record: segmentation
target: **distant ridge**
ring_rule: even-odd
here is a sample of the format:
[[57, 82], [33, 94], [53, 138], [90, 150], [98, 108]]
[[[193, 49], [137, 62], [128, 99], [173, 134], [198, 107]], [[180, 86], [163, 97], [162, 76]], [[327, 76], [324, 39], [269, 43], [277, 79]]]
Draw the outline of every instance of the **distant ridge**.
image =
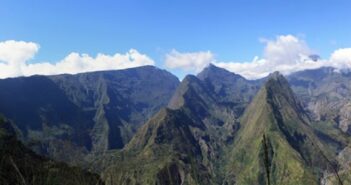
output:
[[89, 154], [99, 154], [111, 149], [120, 149], [129, 141], [139, 127], [149, 118], [167, 104], [179, 82], [175, 76], [168, 72], [152, 66], [144, 66], [135, 68], [120, 70], [92, 72], [73, 75], [35, 76], [0, 80], [0, 112], [10, 119], [14, 121], [20, 139], [38, 153], [62, 161], [78, 164], [84, 163]]

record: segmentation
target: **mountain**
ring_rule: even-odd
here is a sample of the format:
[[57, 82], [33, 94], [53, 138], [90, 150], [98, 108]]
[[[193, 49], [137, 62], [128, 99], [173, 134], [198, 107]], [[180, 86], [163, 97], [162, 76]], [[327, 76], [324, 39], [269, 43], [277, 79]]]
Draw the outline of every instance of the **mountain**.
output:
[[[275, 73], [269, 76], [252, 101], [248, 99], [249, 106], [245, 108], [244, 113], [240, 115], [230, 103], [232, 95], [226, 96], [224, 92], [221, 99], [219, 93], [210, 84], [221, 84], [222, 89], [240, 89], [243, 85], [240, 76], [229, 74], [239, 83], [219, 83], [208, 77], [220, 72], [212, 74], [206, 74], [206, 79], [190, 75], [186, 76], [178, 87], [167, 108], [160, 111], [141, 128], [123, 150], [111, 153], [97, 161], [102, 166], [111, 165], [107, 168], [102, 168], [103, 179], [109, 184], [156, 184], [160, 185], [173, 184], [195, 185], [202, 184], [249, 184], [318, 184], [325, 182], [337, 184], [347, 182], [348, 177], [344, 175], [347, 171], [340, 167], [337, 155], [343, 149], [343, 156], [348, 155], [347, 148], [350, 138], [334, 134], [339, 134], [336, 129], [331, 129], [327, 132], [315, 129], [309, 115], [291, 89], [287, 80], [280, 73]], [[249, 82], [243, 86], [257, 87], [256, 82]], [[239, 102], [243, 108], [246, 102]]]
[[310, 120], [300, 103], [296, 98], [287, 81], [283, 76], [276, 72], [271, 75], [246, 110], [241, 120], [241, 127], [232, 147], [231, 160], [227, 167], [228, 174], [228, 178], [235, 178], [235, 184], [294, 184], [309, 185], [318, 184], [324, 173], [328, 172], [332, 174], [337, 171], [337, 167], [335, 159], [335, 154], [326, 147], [320, 140], [311, 126]]
[[[108, 184], [157, 184], [161, 185], [172, 184], [222, 184], [225, 173], [223, 167], [226, 161], [227, 151], [227, 147], [233, 140], [233, 138], [240, 126], [238, 121], [243, 111], [243, 109], [258, 88], [256, 84], [230, 72], [211, 65], [197, 76], [189, 75], [185, 77], [175, 92], [167, 108], [162, 110], [158, 113], [143, 126], [126, 146], [123, 150], [101, 158], [99, 162], [101, 166], [106, 166], [106, 164], [113, 164], [103, 171], [103, 177]], [[227, 80], [220, 80], [224, 76]], [[243, 97], [247, 98], [239, 101], [237, 101]], [[244, 95], [243, 92], [249, 92]]]
[[192, 129], [199, 129], [195, 122], [182, 111], [178, 110], [163, 109], [158, 113], [147, 123], [143, 126], [126, 147], [119, 155], [120, 161], [114, 163], [116, 164], [109, 167], [103, 174], [103, 178], [110, 184], [122, 185], [127, 184], [151, 184], [165, 185], [168, 184], [211, 184], [208, 170], [202, 163], [201, 147], [194, 135]]
[[20, 139], [38, 153], [49, 156], [55, 159], [76, 164], [83, 162], [89, 154], [95, 155], [113, 149], [120, 149], [129, 141], [139, 127], [163, 107], [167, 105], [168, 102], [179, 83], [178, 79], [167, 71], [158, 69], [152, 66], [145, 66], [123, 70], [95, 72], [72, 75], [40, 76], [23, 77], [0, 80], [0, 112], [15, 122], [15, 129]]
[[259, 89], [261, 83], [260, 81], [248, 80], [243, 77], [239, 75], [218, 67], [212, 64], [211, 64], [196, 76], [202, 81], [206, 87], [214, 96], [214, 97], [219, 103], [231, 108], [235, 111], [237, 115], [241, 115], [246, 107], [255, 95]]
[[336, 126], [346, 133], [351, 134], [351, 80], [351, 73], [347, 70], [337, 70], [331, 67], [322, 67], [322, 68], [297, 72], [288, 76], [288, 79], [295, 93], [299, 96], [303, 103], [305, 108], [311, 113], [312, 117], [315, 121], [330, 121], [334, 122]]
[[76, 167], [70, 167], [65, 164], [56, 162], [37, 155], [26, 147], [19, 141], [15, 138], [15, 132], [11, 125], [11, 123], [0, 115], [0, 184], [5, 185], [18, 185], [22, 184], [33, 185], [80, 185], [78, 184], [87, 185], [102, 185], [103, 183], [97, 175], [87, 172]]
[[[75, 75], [37, 76], [0, 80], [0, 88], [7, 90], [0, 92], [0, 111], [9, 118], [0, 128], [0, 144], [4, 143], [2, 153], [5, 170], [17, 165], [21, 172], [10, 170], [0, 171], [7, 184], [11, 180], [18, 180], [14, 184], [24, 176], [27, 181], [50, 179], [53, 175], [59, 179], [63, 176], [67, 176], [67, 184], [72, 184], [71, 177], [76, 176], [94, 182], [100, 182], [99, 177], [91, 173], [99, 173], [103, 181], [109, 185], [198, 185], [207, 184], [211, 185], [292, 184], [321, 184], [326, 185], [351, 183], [350, 171], [351, 167], [351, 138], [348, 131], [341, 125], [347, 125], [347, 111], [338, 111], [348, 104], [349, 95], [348, 72], [337, 72], [332, 68], [324, 68], [290, 74], [287, 79], [277, 72], [264, 79], [256, 80], [247, 80], [241, 76], [211, 64], [196, 76], [188, 75], [179, 83], [178, 79], [166, 71], [150, 66], [122, 70], [86, 73]], [[84, 171], [76, 167], [71, 167], [53, 160], [65, 161], [71, 165], [75, 164], [91, 172]]]
[[[235, 74], [211, 64], [196, 76], [188, 75], [184, 79], [175, 92], [168, 105], [169, 108], [174, 109], [178, 109], [182, 107], [188, 109], [193, 113], [192, 117], [198, 117], [199, 120], [210, 119], [211, 124], [220, 126], [226, 122], [225, 119], [233, 121], [238, 119], [242, 114], [245, 108], [257, 92], [260, 84], [258, 82], [247, 80], [239, 75]], [[211, 120], [210, 117], [218, 117]], [[214, 120], [217, 119], [217, 122]]]

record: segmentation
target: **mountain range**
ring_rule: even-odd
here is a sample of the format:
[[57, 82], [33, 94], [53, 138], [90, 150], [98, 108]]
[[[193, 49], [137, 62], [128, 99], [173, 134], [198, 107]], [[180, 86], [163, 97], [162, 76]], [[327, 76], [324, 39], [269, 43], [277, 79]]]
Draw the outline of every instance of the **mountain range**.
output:
[[179, 82], [177, 78], [169, 73], [151, 66], [118, 71], [110, 71], [73, 75], [43, 76], [35, 76], [24, 78], [15, 78], [0, 80], [0, 89], [8, 89], [0, 92], [0, 112], [15, 123], [14, 127], [20, 139], [38, 153], [46, 155], [58, 160], [73, 163], [83, 163], [87, 156], [102, 153], [112, 149], [120, 149], [128, 142], [138, 127], [161, 108], [167, 104]]
[[[187, 75], [181, 82], [171, 73], [152, 66], [147, 66], [122, 70], [85, 73], [74, 75], [36, 76], [5, 79], [0, 80], [0, 112], [3, 116], [3, 122], [11, 136], [5, 138], [14, 140], [13, 149], [23, 155], [10, 153], [5, 155], [22, 157], [25, 153], [44, 164], [37, 168], [39, 176], [43, 179], [50, 175], [40, 172], [44, 167], [50, 169], [61, 168], [78, 170], [72, 176], [76, 175], [95, 183], [102, 183], [114, 185], [202, 185], [206, 184], [221, 185], [262, 185], [299, 184], [303, 185], [318, 184], [328, 185], [335, 184], [351, 184], [351, 150], [350, 146], [351, 132], [351, 73], [328, 67], [297, 72], [284, 77], [278, 72], [272, 73], [268, 77], [257, 80], [248, 80], [239, 75], [211, 64], [197, 75]], [[18, 173], [12, 169], [14, 179], [26, 169], [22, 169]], [[12, 161], [6, 158], [7, 164], [11, 169]], [[32, 184], [24, 177], [26, 184]], [[46, 164], [49, 160], [52, 166]]]

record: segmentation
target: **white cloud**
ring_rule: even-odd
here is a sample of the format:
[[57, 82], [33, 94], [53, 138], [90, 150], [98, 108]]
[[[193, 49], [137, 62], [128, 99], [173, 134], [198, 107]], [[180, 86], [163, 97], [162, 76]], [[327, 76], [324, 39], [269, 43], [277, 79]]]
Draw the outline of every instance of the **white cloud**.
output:
[[279, 36], [274, 40], [270, 40], [264, 39], [263, 41], [266, 45], [264, 51], [264, 57], [260, 59], [261, 58], [255, 57], [254, 61], [248, 62], [220, 62], [218, 61], [214, 63], [220, 67], [225, 68], [230, 71], [237, 73], [249, 79], [256, 79], [261, 78], [266, 76], [270, 73], [275, 71], [279, 71], [284, 74], [290, 74], [290, 73], [307, 69], [313, 69], [318, 68], [324, 66], [331, 66], [340, 69], [347, 68], [351, 68], [351, 48], [340, 49], [335, 51], [331, 56], [330, 59], [325, 60], [321, 59], [317, 61], [313, 61], [309, 56], [314, 53], [308, 46], [305, 41], [291, 35], [286, 35], [284, 36]]
[[262, 59], [256, 56], [251, 62], [229, 62], [217, 61], [214, 56], [210, 51], [205, 52], [183, 53], [174, 50], [166, 56], [166, 67], [173, 69], [177, 68], [189, 72], [198, 72], [201, 70], [211, 62], [216, 65], [243, 76], [249, 79], [256, 79], [264, 77], [275, 71], [279, 71], [284, 74], [288, 74], [307, 69], [313, 69], [325, 66], [332, 66], [339, 70], [347, 68], [351, 68], [351, 48], [339, 49], [332, 53], [330, 59], [319, 59], [310, 57], [311, 55], [315, 55], [315, 53], [307, 44], [304, 40], [292, 35], [281, 35], [272, 40], [268, 39], [260, 39], [261, 42], [265, 44]]
[[4, 42], [0, 42], [0, 78], [14, 77], [19, 76], [27, 76], [37, 74], [47, 75], [67, 73], [74, 74], [84, 72], [104, 70], [122, 69], [146, 65], [154, 65], [154, 61], [150, 58], [134, 49], [129, 50], [127, 53], [123, 54], [117, 53], [113, 55], [98, 54], [96, 57], [92, 57], [87, 54], [71, 53], [62, 60], [56, 63], [42, 62], [41, 63], [27, 64], [28, 60], [33, 58], [39, 49], [39, 45], [31, 42], [15, 41], [6, 41]]
[[264, 50], [264, 58], [269, 61], [269, 64], [273, 66], [277, 65], [288, 64], [296, 63], [300, 61], [302, 57], [307, 57], [312, 54], [311, 50], [304, 41], [297, 38], [291, 35], [287, 35], [283, 36], [279, 36], [274, 40], [267, 40], [263, 42], [267, 44]]
[[214, 58], [213, 54], [209, 51], [203, 52], [205, 51], [195, 52], [182, 53], [175, 50], [172, 50], [171, 52], [166, 55], [166, 57], [165, 64], [167, 68], [174, 69], [180, 69], [184, 70], [188, 72], [198, 72], [200, 71], [209, 64], [209, 63], [214, 62]]
[[255, 79], [267, 76], [270, 72], [279, 71], [285, 74], [305, 69], [317, 68], [321, 66], [321, 63], [314, 61], [308, 57], [313, 54], [313, 50], [309, 48], [305, 41], [298, 38], [292, 35], [282, 35], [273, 40], [265, 39], [260, 39], [261, 42], [265, 44], [263, 58], [255, 57], [253, 61], [249, 62], [229, 62], [217, 61], [214, 56], [210, 51], [205, 52], [181, 53], [175, 50], [166, 55], [166, 67], [172, 69], [180, 69], [189, 72], [199, 72], [211, 62], [220, 67], [225, 68], [230, 71], [240, 74], [249, 79]]
[[29, 60], [32, 59], [39, 49], [39, 45], [35, 43], [31, 42], [16, 41], [12, 40], [9, 40], [4, 42], [0, 42], [0, 77], [14, 76], [18, 76], [21, 75], [24, 66], [24, 62]]
[[330, 58], [329, 63], [330, 63], [329, 65], [334, 67], [338, 69], [350, 69], [351, 67], [351, 48], [341, 48], [343, 49], [339, 49], [333, 52]]
[[[339, 70], [346, 69], [351, 69], [351, 48], [343, 48], [335, 50], [328, 59], [321, 59], [317, 61], [313, 61], [309, 56], [314, 53], [305, 41], [292, 35], [277, 36], [274, 40], [264, 39], [260, 39], [265, 46], [262, 58], [256, 57], [250, 62], [229, 62], [217, 61], [211, 51], [189, 52], [184, 53], [173, 50], [166, 55], [165, 66], [170, 69], [179, 69], [189, 73], [199, 72], [210, 63], [212, 63], [218, 66], [241, 75], [249, 79], [255, 79], [263, 77], [274, 71], [279, 71], [286, 74], [306, 69], [312, 69], [324, 66], [332, 66]], [[100, 54], [94, 57], [87, 54], [83, 54], [72, 52], [61, 60], [55, 63], [49, 62], [33, 63], [29, 64], [28, 61], [32, 59], [39, 50], [39, 45], [33, 42], [29, 42], [9, 40], [9, 41], [0, 42], [0, 78], [23, 76], [27, 76], [37, 74], [48, 75], [66, 73], [73, 74], [84, 72], [104, 70], [122, 69], [146, 65], [155, 65], [154, 61], [146, 55], [140, 53], [133, 48], [124, 54], [118, 53], [112, 55]]]
[[30, 59], [33, 58], [39, 49], [39, 45], [35, 43], [31, 42], [9, 40], [4, 42], [0, 42], [0, 61], [1, 61], [8, 64], [17, 64]]

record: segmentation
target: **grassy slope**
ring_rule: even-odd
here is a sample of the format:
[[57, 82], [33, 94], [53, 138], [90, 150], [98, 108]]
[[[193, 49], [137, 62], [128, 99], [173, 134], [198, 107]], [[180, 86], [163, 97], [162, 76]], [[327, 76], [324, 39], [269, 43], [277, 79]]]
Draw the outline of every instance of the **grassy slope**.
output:
[[188, 126], [193, 124], [191, 119], [179, 110], [176, 111], [167, 109], [163, 109], [145, 125], [138, 132], [124, 150], [116, 155], [120, 155], [120, 161], [105, 171], [104, 178], [107, 184], [173, 184], [178, 184], [181, 182], [188, 185], [209, 184], [209, 178], [206, 170], [201, 168], [201, 158], [200, 149], [193, 136]]
[[[317, 184], [323, 168], [327, 168], [328, 163], [324, 157], [332, 155], [319, 141], [314, 134], [312, 129], [306, 123], [306, 119], [301, 111], [289, 87], [285, 85], [285, 80], [280, 77], [277, 79], [270, 79], [260, 91], [248, 108], [242, 119], [242, 127], [234, 145], [232, 163], [228, 166], [229, 176], [235, 176], [237, 184]], [[321, 155], [322, 151], [326, 155]]]
[[[115, 165], [105, 171], [104, 176], [108, 184], [218, 184], [278, 184], [295, 184], [308, 185], [319, 184], [320, 179], [325, 171], [331, 174], [330, 179], [334, 178], [333, 168], [336, 149], [345, 147], [345, 138], [334, 139], [336, 130], [330, 133], [331, 142], [311, 127], [308, 117], [296, 99], [286, 80], [281, 76], [277, 76], [267, 81], [266, 85], [262, 88], [246, 111], [241, 121], [241, 127], [235, 137], [233, 145], [225, 139], [233, 133], [225, 133], [232, 129], [236, 118], [226, 106], [221, 106], [213, 96], [212, 92], [194, 77], [186, 77], [177, 92], [177, 99], [172, 99], [171, 106], [178, 110], [163, 110], [151, 119], [145, 126], [141, 128], [124, 150], [110, 155]], [[233, 149], [228, 149], [229, 145]]]

